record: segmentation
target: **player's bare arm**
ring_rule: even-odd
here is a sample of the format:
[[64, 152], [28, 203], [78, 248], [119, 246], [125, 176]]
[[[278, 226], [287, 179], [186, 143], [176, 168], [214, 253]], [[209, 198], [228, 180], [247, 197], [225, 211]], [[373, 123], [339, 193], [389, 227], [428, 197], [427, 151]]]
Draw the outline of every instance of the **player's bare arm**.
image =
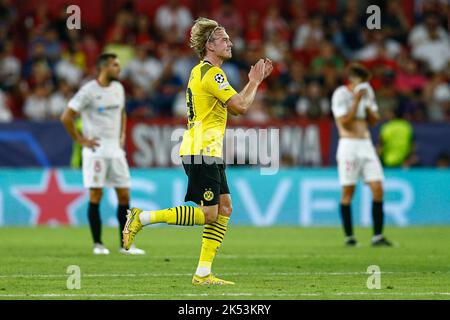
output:
[[355, 116], [357, 112], [358, 108], [358, 106], [363, 96], [367, 93], [367, 89], [364, 89], [359, 91], [355, 94], [350, 110], [347, 114], [343, 116], [338, 118], [337, 121], [345, 128], [349, 128], [355, 119]]
[[379, 120], [379, 116], [378, 112], [374, 111], [369, 107], [366, 107], [365, 109], [366, 115], [366, 119], [368, 123], [371, 127], [375, 126], [378, 122]]
[[81, 146], [91, 148], [100, 146], [97, 138], [89, 139], [82, 136], [75, 127], [74, 122], [79, 115], [78, 113], [70, 108], [66, 108], [62, 114], [60, 119], [64, 126], [67, 131], [73, 140], [81, 145]]
[[252, 66], [248, 75], [249, 77], [249, 81], [242, 91], [238, 94], [235, 95], [228, 100], [227, 103], [228, 108], [233, 115], [244, 114], [246, 113], [253, 102], [257, 91], [258, 87], [265, 78], [270, 75], [273, 69], [272, 63], [269, 59], [265, 60], [261, 59], [253, 66]]
[[122, 120], [121, 127], [120, 144], [121, 148], [123, 148], [125, 147], [126, 131], [126, 126], [127, 118], [125, 108], [122, 112]]

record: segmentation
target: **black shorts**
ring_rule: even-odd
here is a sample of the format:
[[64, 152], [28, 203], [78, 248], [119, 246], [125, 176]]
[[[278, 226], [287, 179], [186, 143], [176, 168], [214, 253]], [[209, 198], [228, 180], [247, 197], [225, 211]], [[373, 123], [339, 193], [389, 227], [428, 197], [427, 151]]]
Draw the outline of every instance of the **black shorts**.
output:
[[182, 160], [185, 171], [188, 178], [188, 184], [185, 201], [192, 201], [203, 206], [210, 206], [219, 204], [219, 199], [221, 194], [230, 194], [225, 173], [225, 164], [221, 158], [201, 156], [183, 156]]

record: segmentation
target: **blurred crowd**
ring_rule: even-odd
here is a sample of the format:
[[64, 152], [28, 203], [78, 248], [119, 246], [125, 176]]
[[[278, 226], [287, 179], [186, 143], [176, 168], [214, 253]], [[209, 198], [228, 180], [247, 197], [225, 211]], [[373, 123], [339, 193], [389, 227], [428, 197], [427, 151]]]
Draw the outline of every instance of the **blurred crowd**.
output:
[[119, 8], [102, 32], [92, 32], [86, 28], [70, 30], [66, 27], [66, 7], [62, 6], [60, 16], [51, 16], [44, 0], [22, 19], [12, 0], [0, 0], [0, 121], [6, 122], [15, 119], [41, 120], [58, 118], [72, 96], [81, 85], [96, 76], [95, 59], [101, 52], [114, 52], [119, 55], [122, 67], [121, 79], [127, 90], [127, 111], [130, 117], [150, 118], [169, 117], [186, 117], [185, 90], [191, 68], [198, 63], [198, 59], [188, 45], [190, 26], [197, 17], [205, 16], [216, 20], [225, 27], [233, 43], [233, 58], [222, 66], [232, 84], [238, 91], [245, 85], [249, 68], [259, 57], [268, 57], [274, 61], [275, 67], [273, 74], [261, 88], [253, 107], [246, 117], [253, 121], [281, 120], [296, 117], [312, 119], [331, 119], [330, 97], [335, 88], [345, 82], [345, 68], [349, 61], [360, 61], [373, 72], [371, 82], [376, 92], [381, 115], [384, 120], [400, 115], [409, 121], [438, 122], [450, 121], [450, 40], [449, 31], [450, 3], [445, 0], [415, 1], [413, 16], [407, 17], [402, 1], [372, 1], [381, 7], [381, 30], [368, 30], [366, 24], [366, 1], [334, 1], [318, 0], [315, 10], [308, 10], [303, 0], [279, 1], [261, 11], [241, 12], [232, 0], [224, 0], [212, 11], [192, 10], [177, 0], [167, 0], [151, 14], [137, 11], [131, 0]]

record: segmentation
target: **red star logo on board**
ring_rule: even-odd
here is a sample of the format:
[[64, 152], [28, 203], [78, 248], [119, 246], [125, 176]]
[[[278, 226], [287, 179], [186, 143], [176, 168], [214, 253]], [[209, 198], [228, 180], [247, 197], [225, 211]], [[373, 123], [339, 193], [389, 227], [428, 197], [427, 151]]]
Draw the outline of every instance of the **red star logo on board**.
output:
[[69, 224], [71, 221], [70, 216], [71, 206], [75, 204], [75, 201], [79, 199], [85, 194], [85, 190], [80, 188], [70, 188], [66, 186], [61, 174], [54, 170], [50, 170], [44, 174], [40, 187], [26, 187], [18, 188], [18, 191], [22, 199], [26, 201], [31, 206], [34, 217], [33, 222], [35, 224]]

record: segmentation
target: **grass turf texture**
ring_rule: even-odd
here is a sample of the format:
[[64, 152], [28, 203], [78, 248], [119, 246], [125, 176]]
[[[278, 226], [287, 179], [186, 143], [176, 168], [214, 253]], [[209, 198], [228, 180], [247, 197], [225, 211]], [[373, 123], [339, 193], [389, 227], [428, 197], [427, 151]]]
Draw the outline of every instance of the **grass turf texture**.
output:
[[[362, 228], [356, 229], [356, 236], [361, 246], [354, 248], [344, 247], [341, 228], [316, 228], [282, 227], [258, 228], [231, 225], [212, 269], [219, 277], [236, 282], [236, 286], [206, 287], [194, 287], [191, 283], [192, 274], [195, 270], [200, 249], [201, 227], [146, 227], [137, 236], [137, 246], [148, 251], [146, 256], [129, 256], [118, 253], [118, 230], [114, 228], [103, 228], [103, 241], [111, 251], [110, 256], [93, 256], [89, 228], [49, 227], [25, 228], [0, 228], [0, 299], [173, 299], [182, 300], [205, 299], [373, 299], [450, 299], [450, 227], [387, 228], [387, 237], [398, 245], [392, 248], [374, 248], [370, 246], [371, 230]], [[70, 290], [65, 286], [69, 275], [66, 272], [68, 265], [78, 265], [81, 270], [81, 290]], [[381, 289], [367, 289], [367, 268], [371, 265], [378, 265], [381, 270]]]

